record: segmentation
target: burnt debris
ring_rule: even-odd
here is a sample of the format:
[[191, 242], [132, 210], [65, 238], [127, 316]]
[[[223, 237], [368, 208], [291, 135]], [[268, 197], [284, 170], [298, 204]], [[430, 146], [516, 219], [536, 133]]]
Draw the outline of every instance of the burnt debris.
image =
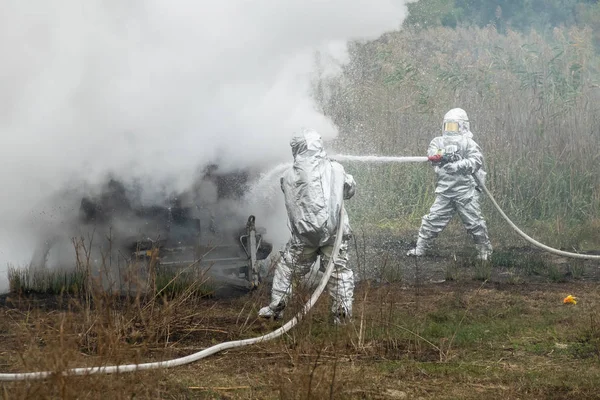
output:
[[[195, 244], [204, 230], [213, 234], [226, 224], [222, 221], [215, 221], [215, 216], [223, 217], [223, 213], [215, 213], [210, 210], [218, 207], [220, 202], [227, 199], [241, 199], [248, 188], [249, 173], [245, 171], [228, 173], [219, 173], [217, 165], [210, 165], [204, 169], [201, 178], [190, 191], [165, 196], [166, 200], [158, 204], [141, 204], [138, 199], [140, 194], [133, 189], [129, 189], [120, 181], [114, 178], [109, 179], [97, 195], [83, 197], [80, 204], [78, 221], [82, 224], [103, 228], [111, 227], [112, 233], [118, 236], [116, 240], [126, 248], [140, 250], [157, 246], [162, 247], [175, 247]], [[197, 204], [202, 197], [194, 191], [202, 190], [202, 182], [211, 184], [216, 190], [216, 197], [209, 200], [215, 204]], [[231, 232], [233, 237], [238, 237], [239, 231]]]

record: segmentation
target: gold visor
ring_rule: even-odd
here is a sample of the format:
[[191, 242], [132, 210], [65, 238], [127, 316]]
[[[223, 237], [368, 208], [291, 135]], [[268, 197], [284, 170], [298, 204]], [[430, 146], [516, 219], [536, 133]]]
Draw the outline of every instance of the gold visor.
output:
[[444, 125], [443, 130], [446, 132], [458, 132], [459, 130], [459, 126], [457, 122], [445, 122]]

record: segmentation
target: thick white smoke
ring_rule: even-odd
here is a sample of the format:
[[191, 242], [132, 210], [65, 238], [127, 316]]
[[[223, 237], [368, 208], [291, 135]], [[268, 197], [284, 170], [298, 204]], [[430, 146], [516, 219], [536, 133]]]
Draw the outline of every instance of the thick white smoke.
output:
[[326, 140], [337, 133], [331, 122], [317, 111], [308, 91], [314, 74], [314, 51], [332, 54], [336, 60], [344, 61], [347, 40], [372, 38], [399, 27], [406, 13], [405, 0], [240, 0], [218, 1], [178, 0], [165, 1], [151, 0], [54, 0], [4, 0], [0, 6], [0, 129], [3, 140], [0, 150], [2, 193], [0, 204], [0, 289], [6, 289], [6, 263], [21, 265], [29, 261], [36, 225], [22, 222], [54, 214], [57, 205], [44, 209], [39, 206], [54, 192], [79, 181], [98, 182], [110, 170], [123, 179], [146, 177], [154, 182], [167, 182], [174, 189], [188, 187], [198, 166], [217, 161], [223, 168], [262, 167], [291, 159], [288, 142], [293, 131], [304, 125], [319, 130]]

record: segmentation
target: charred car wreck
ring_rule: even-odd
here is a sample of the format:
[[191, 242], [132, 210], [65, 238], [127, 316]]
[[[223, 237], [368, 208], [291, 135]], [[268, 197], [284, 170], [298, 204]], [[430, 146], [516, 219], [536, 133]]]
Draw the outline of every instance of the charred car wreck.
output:
[[[111, 179], [105, 184], [99, 194], [83, 196], [80, 202], [79, 213], [73, 226], [77, 232], [95, 232], [96, 237], [110, 237], [110, 250], [106, 245], [96, 246], [96, 252], [106, 254], [101, 257], [105, 265], [108, 251], [113, 258], [117, 254], [121, 261], [130, 264], [134, 262], [149, 265], [151, 261], [162, 268], [171, 268], [175, 271], [182, 268], [194, 268], [209, 271], [208, 276], [217, 283], [238, 288], [249, 289], [257, 287], [263, 278], [266, 261], [272, 250], [272, 245], [264, 240], [265, 229], [257, 228], [254, 215], [245, 216], [239, 215], [239, 201], [247, 190], [248, 173], [237, 173], [219, 174], [216, 167], [212, 166], [205, 170], [201, 177], [189, 191], [165, 196], [166, 200], [158, 204], [151, 204], [141, 201], [138, 193], [117, 180]], [[32, 263], [48, 266], [50, 252], [60, 239], [56, 237], [46, 241], [37, 251]]]

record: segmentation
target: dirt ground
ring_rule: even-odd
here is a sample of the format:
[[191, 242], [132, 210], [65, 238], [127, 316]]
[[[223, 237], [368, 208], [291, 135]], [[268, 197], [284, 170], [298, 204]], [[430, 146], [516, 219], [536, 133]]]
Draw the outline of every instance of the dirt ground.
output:
[[[453, 221], [434, 243], [434, 247], [427, 256], [418, 258], [406, 256], [406, 252], [415, 246], [416, 234], [410, 231], [392, 232], [365, 232], [357, 229], [351, 244], [350, 261], [359, 278], [373, 280], [380, 282], [401, 281], [408, 285], [415, 285], [465, 279], [486, 279], [492, 282], [515, 283], [520, 282], [537, 283], [570, 281], [574, 279], [591, 282], [600, 281], [600, 263], [596, 261], [575, 259], [554, 255], [529, 245], [511, 231], [508, 234], [504, 232], [492, 237], [495, 248], [490, 263], [477, 262], [474, 246], [457, 221]], [[595, 250], [583, 252], [586, 254], [600, 255], [600, 242]], [[560, 249], [569, 252], [574, 252], [574, 249]]]
[[[356, 235], [352, 253], [353, 265], [361, 280], [356, 289], [353, 321], [345, 326], [335, 326], [330, 321], [326, 294], [307, 318], [281, 338], [248, 347], [227, 350], [198, 361], [175, 368], [130, 373], [77, 377], [56, 375], [41, 381], [2, 383], [4, 399], [29, 398], [300, 399], [486, 399], [585, 399], [600, 398], [596, 388], [600, 377], [600, 305], [598, 262], [571, 260], [544, 254], [526, 247], [499, 248], [489, 263], [476, 262], [468, 242], [442, 241], [433, 256], [416, 259], [404, 256], [411, 243], [406, 237]], [[0, 300], [0, 372], [61, 371], [71, 367], [147, 362], [185, 356], [226, 341], [255, 337], [275, 330], [292, 316], [288, 311], [283, 322], [258, 319], [255, 312], [269, 301], [268, 286], [254, 292], [231, 298], [211, 298], [143, 304], [100, 304], [94, 309], [83, 306], [80, 300], [53, 297], [4, 295]], [[570, 294], [577, 297], [577, 304], [563, 304], [563, 299]]]

